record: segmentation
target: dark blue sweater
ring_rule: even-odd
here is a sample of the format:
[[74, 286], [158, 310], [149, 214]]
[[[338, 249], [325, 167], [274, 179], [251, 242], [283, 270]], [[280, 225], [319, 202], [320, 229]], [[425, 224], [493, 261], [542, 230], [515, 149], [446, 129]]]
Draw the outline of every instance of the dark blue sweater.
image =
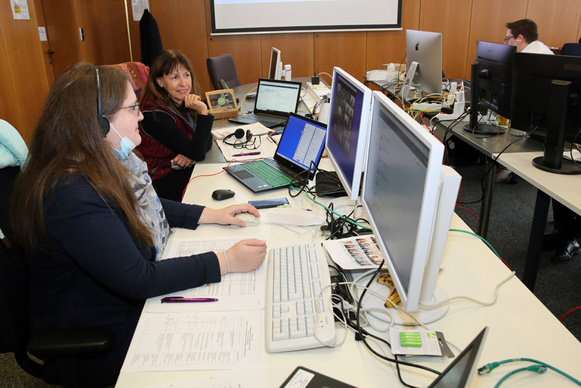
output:
[[[105, 326], [111, 328], [115, 335], [114, 349], [106, 356], [92, 361], [84, 366], [86, 370], [115, 374], [119, 372], [144, 303], [147, 298], [198, 286], [212, 282], [219, 282], [221, 278], [218, 260], [213, 252], [155, 262], [155, 249], [135, 241], [129, 232], [124, 216], [116, 206], [103, 200], [83, 177], [77, 177], [72, 183], [60, 188], [48, 197], [45, 203], [45, 222], [50, 243], [49, 248], [27, 257], [31, 283], [30, 325], [32, 332], [57, 328], [92, 326]], [[162, 204], [170, 226], [195, 229], [203, 208], [162, 199]]]

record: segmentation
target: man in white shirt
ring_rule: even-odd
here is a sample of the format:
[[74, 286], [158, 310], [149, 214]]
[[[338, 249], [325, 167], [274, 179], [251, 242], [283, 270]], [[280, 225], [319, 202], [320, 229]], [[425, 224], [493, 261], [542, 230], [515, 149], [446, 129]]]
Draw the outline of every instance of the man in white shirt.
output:
[[516, 21], [507, 23], [506, 25], [507, 29], [506, 35], [504, 40], [506, 44], [517, 47], [517, 52], [547, 54], [552, 55], [554, 54], [549, 47], [538, 40], [538, 35], [537, 26], [535, 22], [529, 19], [521, 19]]

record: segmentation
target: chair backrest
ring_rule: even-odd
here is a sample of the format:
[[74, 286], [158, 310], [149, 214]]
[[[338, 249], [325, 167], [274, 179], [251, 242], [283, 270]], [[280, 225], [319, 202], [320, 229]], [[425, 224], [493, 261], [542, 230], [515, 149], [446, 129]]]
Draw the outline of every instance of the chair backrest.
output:
[[141, 93], [147, 82], [150, 70], [149, 67], [140, 62], [126, 62], [124, 63], [114, 64], [109, 66], [117, 68], [123, 71], [128, 74], [133, 89], [137, 96]]
[[[238, 77], [235, 64], [232, 55], [228, 53], [217, 57], [211, 57], [207, 58], [207, 66], [209, 75], [212, 83], [215, 90], [232, 88], [242, 85]], [[221, 82], [222, 80], [226, 85]]]
[[27, 270], [23, 252], [13, 241], [9, 219], [10, 198], [15, 180], [21, 167], [7, 167], [0, 169], [0, 228], [5, 236], [0, 244], [0, 353], [14, 352], [15, 358], [20, 367], [30, 374], [39, 377], [40, 375], [41, 365], [36, 363], [27, 356], [27, 344], [29, 335], [27, 322], [29, 290]]
[[567, 43], [565, 44], [564, 44], [561, 50], [561, 55], [580, 56], [581, 56], [581, 43]]

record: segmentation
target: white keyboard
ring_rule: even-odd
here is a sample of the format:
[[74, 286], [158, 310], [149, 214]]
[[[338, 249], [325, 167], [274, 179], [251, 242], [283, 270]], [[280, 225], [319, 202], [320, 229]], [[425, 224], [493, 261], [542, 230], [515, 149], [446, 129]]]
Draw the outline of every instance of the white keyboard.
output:
[[[271, 353], [306, 349], [325, 346], [319, 340], [328, 343], [334, 343], [335, 331], [334, 319], [330, 299], [331, 291], [330, 287], [324, 288], [330, 284], [330, 275], [326, 259], [321, 247], [317, 247], [313, 244], [307, 244], [271, 249], [267, 272], [266, 311], [266, 350]], [[322, 297], [317, 300], [323, 287]]]

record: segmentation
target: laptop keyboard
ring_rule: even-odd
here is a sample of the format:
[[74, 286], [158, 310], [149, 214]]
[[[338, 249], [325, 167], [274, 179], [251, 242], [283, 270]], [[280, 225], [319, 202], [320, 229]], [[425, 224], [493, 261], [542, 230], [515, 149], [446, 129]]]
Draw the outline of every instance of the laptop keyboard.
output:
[[293, 179], [291, 179], [263, 161], [255, 161], [257, 162], [248, 163], [243, 165], [244, 168], [249, 171], [256, 176], [260, 178], [273, 187], [282, 187], [290, 185]]
[[286, 124], [287, 118], [279, 118], [252, 113], [246, 115], [239, 117], [246, 121], [251, 122], [255, 121], [260, 123], [267, 127], [273, 127]]

